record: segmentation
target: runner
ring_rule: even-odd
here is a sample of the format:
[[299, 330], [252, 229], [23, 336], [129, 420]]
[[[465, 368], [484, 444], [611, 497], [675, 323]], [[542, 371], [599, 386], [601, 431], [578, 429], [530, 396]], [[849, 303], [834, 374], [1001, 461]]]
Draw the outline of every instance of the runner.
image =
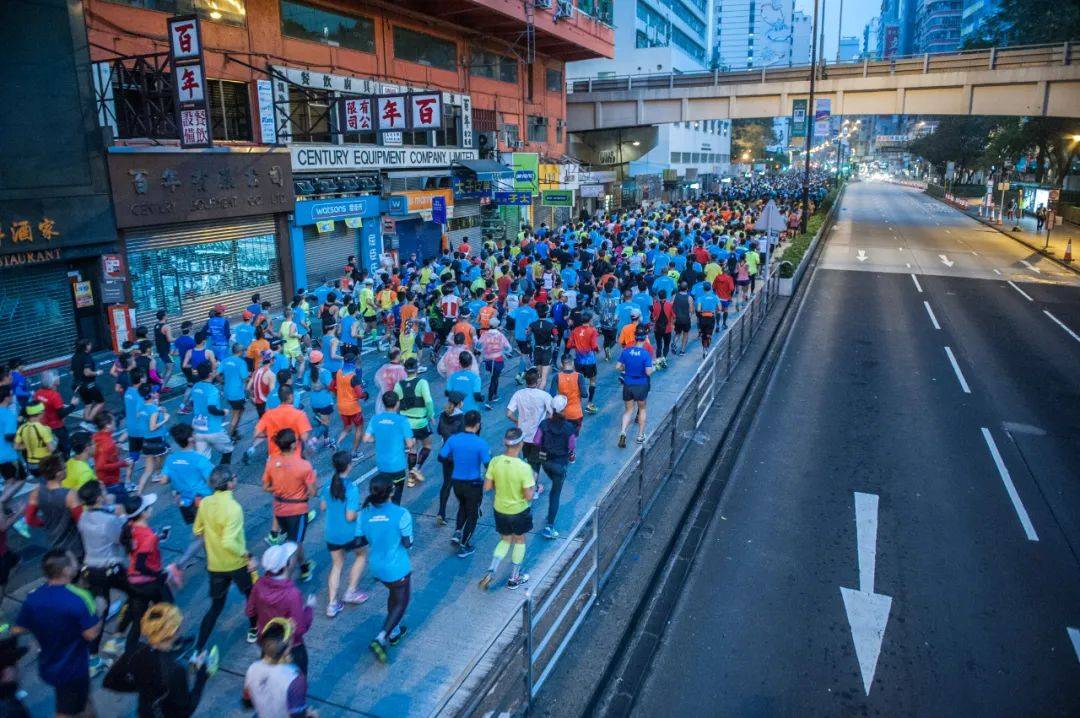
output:
[[[464, 430], [464, 413], [460, 410], [464, 400], [460, 392], [450, 391], [447, 395], [447, 402], [443, 410], [438, 416], [437, 431], [443, 441], [443, 448], [450, 437]], [[446, 525], [446, 510], [448, 501], [452, 488], [452, 473], [453, 467], [452, 458], [440, 459], [443, 480], [439, 494], [439, 506], [435, 524], [440, 527]]]
[[364, 418], [360, 402], [368, 398], [362, 376], [356, 364], [357, 354], [350, 350], [345, 350], [343, 366], [335, 375], [331, 386], [335, 396], [339, 415], [342, 421], [342, 429], [335, 440], [329, 443], [330, 448], [336, 451], [351, 429], [353, 435], [351, 451], [354, 459], [361, 459], [360, 443], [363, 436]]
[[385, 410], [374, 417], [363, 439], [367, 442], [375, 442], [375, 462], [378, 476], [390, 481], [393, 486], [392, 502], [400, 505], [406, 481], [406, 476], [409, 466], [408, 452], [415, 446], [414, 430], [409, 420], [398, 413], [400, 400], [398, 394], [387, 391], [381, 399]]
[[293, 662], [291, 652], [292, 625], [288, 620], [276, 619], [267, 623], [258, 639], [260, 647], [260, 659], [252, 664], [245, 674], [242, 700], [246, 708], [254, 708], [257, 715], [269, 718], [314, 718], [315, 714], [307, 706], [307, 681], [302, 671]]
[[734, 281], [731, 276], [725, 273], [720, 273], [712, 283], [713, 289], [718, 298], [722, 313], [722, 328], [726, 330], [729, 311], [735, 289]]
[[76, 343], [70, 365], [74, 393], [78, 396], [84, 407], [82, 419], [83, 428], [89, 431], [93, 431], [93, 421], [96, 414], [104, 408], [105, 404], [103, 395], [97, 385], [97, 378], [102, 372], [98, 370], [91, 354], [92, 343], [87, 340], [80, 339]]
[[[170, 434], [178, 449], [167, 457], [162, 472], [169, 484], [183, 521], [189, 527], [193, 526], [199, 504], [204, 498], [214, 493], [208, 482], [214, 467], [208, 457], [195, 449], [194, 431], [191, 425], [181, 423], [170, 427]], [[174, 584], [183, 585], [183, 569], [187, 567], [204, 544], [201, 537], [193, 533], [182, 555], [166, 567]]]
[[622, 374], [624, 409], [618, 443], [619, 448], [626, 448], [626, 431], [633, 421], [636, 412], [638, 428], [637, 444], [645, 444], [646, 408], [647, 397], [650, 387], [650, 378], [654, 370], [652, 356], [645, 347], [648, 332], [646, 328], [638, 327], [635, 345], [623, 350], [615, 368]]
[[573, 426], [575, 432], [580, 432], [583, 420], [582, 397], [588, 393], [588, 385], [585, 376], [575, 369], [574, 358], [568, 353], [562, 359], [562, 365], [559, 371], [553, 378], [548, 392], [557, 400], [560, 396], [565, 400], [566, 404], [562, 411], [564, 416]]
[[314, 595], [304, 599], [296, 585], [290, 580], [290, 575], [301, 560], [302, 551], [295, 542], [286, 543], [269, 548], [264, 552], [261, 561], [264, 574], [254, 585], [247, 599], [245, 613], [250, 619], [254, 619], [257, 629], [260, 633], [271, 620], [282, 619], [290, 622], [292, 626], [290, 650], [295, 664], [305, 676], [308, 672], [308, 653], [302, 637], [311, 627], [313, 616]]
[[496, 528], [500, 538], [494, 550], [491, 563], [478, 585], [484, 591], [490, 587], [504, 559], [510, 552], [512, 567], [506, 586], [513, 591], [530, 580], [529, 574], [520, 572], [526, 551], [526, 536], [533, 526], [530, 504], [533, 498], [535, 481], [530, 466], [519, 458], [524, 438], [520, 429], [511, 426], [504, 434], [504, 453], [491, 459], [486, 472], [483, 488], [485, 492], [494, 490], [493, 508]]
[[[50, 428], [43, 424], [44, 405], [39, 402], [35, 402], [26, 406], [23, 412], [27, 420], [14, 431], [13, 445], [15, 450], [22, 453], [29, 473], [32, 477], [39, 478], [43, 476], [40, 466], [43, 461], [50, 456], [56, 448], [56, 440]], [[10, 387], [2, 387], [11, 392]]]
[[483, 497], [484, 468], [491, 460], [490, 452], [486, 443], [479, 435], [481, 424], [481, 414], [475, 410], [465, 413], [463, 418], [464, 430], [449, 437], [439, 452], [439, 460], [450, 460], [453, 466], [451, 475], [453, 492], [458, 502], [455, 530], [451, 540], [452, 545], [458, 546], [457, 556], [464, 559], [476, 551], [472, 541]]
[[159, 480], [159, 474], [164, 458], [168, 450], [165, 439], [168, 430], [169, 412], [159, 404], [160, 394], [153, 392], [148, 384], [144, 383], [139, 386], [138, 391], [141, 401], [136, 414], [138, 426], [143, 435], [141, 452], [144, 458], [144, 468], [136, 490], [141, 495], [150, 479]]
[[712, 290], [712, 286], [706, 283], [704, 291], [700, 298], [694, 303], [698, 316], [698, 328], [702, 346], [702, 356], [707, 356], [715, 326], [715, 315], [720, 306], [719, 298]]
[[[584, 410], [591, 414], [596, 413], [598, 409], [594, 402], [597, 382], [597, 354], [599, 350], [598, 338], [599, 334], [593, 325], [594, 317], [590, 312], [582, 312], [581, 317], [581, 323], [575, 326], [568, 339], [567, 348], [572, 351], [571, 362], [574, 370], [582, 375], [587, 381], [587, 404]], [[567, 361], [564, 355], [564, 367]]]
[[[332, 563], [328, 578], [328, 598], [326, 612], [327, 618], [333, 618], [340, 614], [346, 604], [358, 605], [367, 601], [370, 595], [358, 589], [359, 580], [366, 563], [366, 550], [361, 548], [356, 529], [361, 502], [359, 489], [356, 483], [348, 480], [352, 467], [352, 457], [347, 451], [337, 451], [331, 458], [333, 474], [321, 497], [321, 507], [326, 520], [325, 539]], [[349, 571], [347, 587], [342, 601], [338, 599], [341, 574], [348, 551], [354, 553], [354, 559]]]
[[232, 345], [232, 354], [221, 362], [219, 369], [223, 382], [224, 399], [229, 404], [229, 422], [226, 435], [233, 443], [239, 440], [238, 424], [243, 414], [246, 404], [246, 397], [245, 386], [250, 375], [248, 368], [242, 356], [243, 350], [242, 345], [237, 342]]
[[[78, 529], [85, 551], [81, 576], [82, 581], [96, 601], [97, 614], [104, 623], [111, 603], [111, 590], [117, 590], [129, 596], [129, 589], [124, 568], [126, 554], [120, 542], [122, 531], [127, 521], [122, 504], [106, 505], [104, 491], [99, 481], [90, 481], [78, 489], [77, 496], [84, 508], [78, 523]], [[89, 644], [90, 661], [89, 666], [91, 675], [95, 675], [109, 665], [99, 655], [101, 636], [100, 631]]]
[[266, 403], [276, 386], [276, 376], [273, 370], [274, 353], [268, 348], [258, 352], [258, 366], [251, 375], [249, 379], [249, 388], [256, 411], [258, 417], [262, 417], [266, 410]]
[[156, 312], [156, 320], [153, 331], [154, 350], [157, 356], [158, 371], [163, 385], [167, 387], [173, 372], [174, 366], [171, 354], [174, 339], [167, 321], [167, 311], [163, 309]]
[[[679, 290], [672, 301], [672, 308], [674, 316], [675, 350], [676, 355], [685, 355], [691, 327], [691, 319], [694, 314], [694, 301], [688, 292], [688, 286], [687, 282], [680, 282]], [[720, 272], [718, 276], [726, 276]]]
[[333, 382], [333, 375], [324, 366], [324, 354], [318, 350], [312, 350], [308, 356], [308, 366], [305, 372], [309, 404], [315, 419], [315, 424], [307, 444], [308, 449], [313, 452], [318, 449], [321, 441], [323, 445], [328, 445], [332, 441], [330, 437], [330, 423], [335, 409], [335, 397], [331, 389]]
[[499, 329], [501, 325], [499, 319], [493, 316], [488, 321], [488, 330], [483, 332], [479, 337], [479, 341], [484, 368], [490, 375], [486, 400], [484, 404], [485, 410], [491, 410], [498, 399], [498, 385], [505, 363], [505, 354], [512, 351], [510, 343]]
[[528, 334], [531, 341], [533, 365], [539, 370], [539, 385], [546, 385], [548, 380], [554, 356], [554, 348], [557, 338], [557, 329], [555, 324], [549, 319], [547, 305], [539, 302], [536, 307], [537, 319], [529, 325]]
[[[196, 432], [195, 439], [197, 451], [211, 459], [213, 449], [220, 453], [220, 464], [230, 465], [234, 448], [233, 441], [223, 427], [223, 421], [225, 416], [224, 403], [221, 392], [211, 379], [211, 370], [208, 364], [203, 363], [196, 371], [198, 381], [192, 389], [191, 397], [193, 410], [192, 427]], [[237, 366], [235, 361], [232, 366]]]
[[361, 509], [357, 534], [362, 546], [369, 546], [369, 569], [372, 575], [388, 589], [387, 616], [380, 631], [368, 646], [379, 662], [385, 663], [389, 661], [388, 646], [396, 645], [404, 636], [408, 629], [401, 622], [410, 600], [411, 588], [411, 566], [407, 550], [413, 546], [413, 527], [411, 513], [390, 501], [394, 488], [392, 482], [382, 476], [375, 476], [370, 483], [370, 492]]
[[318, 492], [315, 473], [312, 465], [301, 457], [297, 434], [292, 428], [284, 428], [273, 434], [273, 442], [278, 451], [268, 457], [262, 479], [262, 488], [273, 496], [273, 517], [278, 529], [271, 529], [269, 542], [272, 546], [287, 542], [297, 545], [297, 559], [301, 566], [300, 580], [307, 583], [312, 577], [315, 564], [313, 560], [305, 560], [303, 542], [307, 532], [309, 502]]
[[535, 477], [539, 476], [540, 462], [539, 448], [532, 440], [541, 421], [551, 415], [551, 395], [539, 388], [540, 371], [535, 366], [525, 373], [526, 388], [517, 391], [511, 398], [507, 408], [507, 417], [521, 430], [524, 437], [523, 456], [532, 468]]
[[446, 378], [446, 391], [456, 391], [462, 395], [464, 399], [462, 410], [466, 412], [479, 409], [484, 399], [482, 391], [482, 382], [477, 370], [474, 366], [474, 357], [470, 351], [462, 351], [459, 356], [459, 369]]
[[[256, 424], [252, 445], [244, 452], [244, 462], [247, 463], [254, 454], [257, 446], [270, 437], [275, 437], [282, 429], [291, 429], [300, 442], [307, 442], [311, 432], [311, 425], [306, 413], [294, 406], [294, 398], [292, 386], [279, 386], [278, 393], [281, 404], [264, 412]], [[281, 452], [275, 441], [268, 441], [268, 455], [273, 456]]]
[[179, 635], [184, 616], [174, 604], [162, 602], [152, 606], [143, 616], [140, 628], [146, 641], [128, 658], [130, 683], [123, 686], [116, 686], [113, 690], [127, 690], [138, 693], [138, 705], [137, 712], [139, 716], [161, 716], [169, 718], [186, 718], [196, 713], [206, 682], [217, 670], [217, 666], [205, 660], [197, 665], [193, 685], [189, 685], [186, 667], [177, 660], [178, 646], [184, 641]]
[[421, 470], [431, 451], [431, 422], [435, 414], [434, 405], [428, 381], [418, 377], [419, 366], [416, 359], [411, 358], [405, 361], [406, 379], [398, 382], [394, 389], [395, 394], [400, 398], [399, 411], [410, 423], [414, 439], [421, 445], [418, 450], [415, 443], [409, 452], [408, 460], [409, 486], [425, 479]]
[[534, 441], [539, 445], [543, 457], [542, 468], [552, 483], [548, 499], [548, 509], [545, 527], [542, 534], [547, 539], [557, 538], [559, 534], [555, 527], [555, 523], [560, 505], [561, 492], [568, 470], [568, 464], [575, 461], [575, 452], [578, 429], [574, 424], [571, 408], [564, 395], [554, 397], [552, 415], [541, 422], [534, 437]]

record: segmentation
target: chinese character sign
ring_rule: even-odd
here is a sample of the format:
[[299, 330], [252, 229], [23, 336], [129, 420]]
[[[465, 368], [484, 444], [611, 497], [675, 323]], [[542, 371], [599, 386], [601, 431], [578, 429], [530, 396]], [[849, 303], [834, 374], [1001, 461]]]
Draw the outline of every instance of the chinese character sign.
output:
[[176, 17], [169, 20], [169, 31], [172, 56], [174, 60], [198, 59], [201, 55], [201, 39], [196, 18], [192, 17]]
[[406, 114], [406, 96], [379, 96], [376, 103], [378, 115], [378, 127], [380, 131], [408, 130]]
[[441, 127], [442, 106], [440, 93], [429, 93], [425, 94], [413, 94], [409, 96], [409, 103], [413, 130], [437, 129]]
[[188, 65], [177, 67], [178, 79], [178, 96], [181, 102], [201, 102], [205, 97], [202, 73], [202, 68], [198, 65]]
[[374, 129], [371, 97], [345, 99], [342, 103], [343, 113], [343, 127], [345, 132], [366, 132]]
[[183, 147], [208, 146], [210, 141], [207, 113], [204, 109], [181, 110], [181, 142]]

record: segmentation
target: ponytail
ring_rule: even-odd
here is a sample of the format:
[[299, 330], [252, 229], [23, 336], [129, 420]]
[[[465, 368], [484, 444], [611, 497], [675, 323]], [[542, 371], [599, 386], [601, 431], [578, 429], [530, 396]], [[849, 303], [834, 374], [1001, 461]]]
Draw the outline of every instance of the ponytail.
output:
[[389, 478], [382, 476], [377, 476], [370, 481], [370, 493], [363, 503], [362, 508], [367, 508], [372, 505], [376, 506], [380, 506], [390, 500], [393, 490], [393, 483]]
[[351, 466], [352, 460], [351, 454], [347, 451], [337, 451], [332, 456], [332, 464], [334, 469], [329, 490], [331, 498], [338, 501], [345, 501], [346, 497], [344, 478], [348, 473]]

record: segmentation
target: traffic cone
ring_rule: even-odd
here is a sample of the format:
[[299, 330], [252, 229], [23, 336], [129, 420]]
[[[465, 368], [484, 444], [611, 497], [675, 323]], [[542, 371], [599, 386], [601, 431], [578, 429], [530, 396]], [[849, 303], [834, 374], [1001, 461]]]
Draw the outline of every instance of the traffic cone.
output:
[[1063, 258], [1063, 261], [1068, 262], [1072, 262], [1072, 240], [1069, 236]]

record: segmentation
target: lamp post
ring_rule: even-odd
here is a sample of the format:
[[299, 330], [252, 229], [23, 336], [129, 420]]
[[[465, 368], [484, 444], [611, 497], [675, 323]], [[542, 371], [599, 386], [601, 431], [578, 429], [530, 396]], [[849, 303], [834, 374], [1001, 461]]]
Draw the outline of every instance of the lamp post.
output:
[[810, 144], [812, 140], [812, 130], [813, 124], [817, 50], [817, 30], [818, 0], [814, 0], [811, 34], [812, 46], [812, 55], [811, 59], [809, 96], [806, 117], [806, 125], [804, 161], [804, 170], [802, 194], [802, 204], [800, 216], [800, 232], [804, 233], [807, 228], [809, 200]]

